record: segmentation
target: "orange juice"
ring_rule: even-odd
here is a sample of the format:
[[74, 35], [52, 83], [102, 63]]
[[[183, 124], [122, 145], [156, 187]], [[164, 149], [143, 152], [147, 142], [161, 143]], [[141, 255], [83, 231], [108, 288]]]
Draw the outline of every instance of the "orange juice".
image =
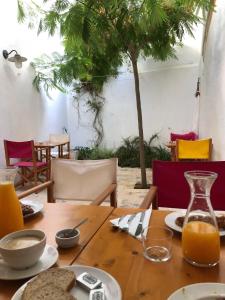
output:
[[10, 181], [3, 181], [5, 182], [0, 182], [0, 238], [11, 232], [23, 229], [24, 225], [22, 211], [20, 204], [18, 199], [12, 182]]
[[215, 264], [219, 261], [220, 253], [220, 238], [219, 233], [216, 227], [211, 224], [205, 222], [199, 221], [193, 221], [186, 224], [183, 229], [182, 236], [182, 248], [184, 256], [187, 260], [195, 263], [201, 265], [211, 265]]

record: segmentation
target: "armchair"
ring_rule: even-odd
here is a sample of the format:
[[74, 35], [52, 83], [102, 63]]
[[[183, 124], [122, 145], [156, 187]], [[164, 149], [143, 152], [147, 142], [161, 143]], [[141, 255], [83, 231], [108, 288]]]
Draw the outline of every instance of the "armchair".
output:
[[[34, 140], [27, 141], [23, 141], [19, 142], [15, 141], [4, 140], [5, 157], [7, 166], [17, 166], [20, 170], [19, 174], [21, 178], [23, 184], [26, 182], [30, 182], [34, 181], [34, 184], [37, 185], [38, 181], [45, 181], [46, 178], [48, 178], [49, 168], [47, 162], [41, 162], [37, 160], [37, 154], [34, 147]], [[46, 173], [45, 179], [41, 178], [41, 174]], [[16, 162], [11, 160], [15, 159]]]
[[148, 208], [152, 204], [152, 208], [158, 209], [159, 207], [176, 208], [187, 208], [190, 198], [190, 192], [188, 184], [184, 176], [184, 171], [196, 170], [200, 170], [216, 172], [218, 176], [212, 188], [211, 193], [211, 200], [213, 209], [218, 210], [225, 210], [225, 187], [224, 183], [225, 175], [225, 161], [207, 161], [203, 162], [199, 161], [189, 162], [181, 162], [159, 161], [154, 161], [152, 166], [153, 178], [153, 184], [150, 189], [146, 196], [141, 208]]
[[192, 141], [182, 140], [176, 140], [176, 159], [177, 161], [184, 160], [200, 160], [209, 161], [211, 160], [212, 148], [212, 140], [210, 137], [209, 139], [205, 139]]
[[112, 159], [96, 160], [87, 160], [79, 161], [64, 159], [54, 159], [52, 162], [51, 180], [43, 184], [19, 194], [18, 196], [20, 199], [25, 197], [32, 193], [37, 192], [47, 187], [47, 192], [48, 202], [54, 202], [58, 199], [71, 201], [74, 200], [86, 200], [91, 201], [90, 205], [100, 205], [106, 198], [110, 197], [110, 205], [116, 207], [117, 205], [116, 193], [117, 181], [117, 157]]

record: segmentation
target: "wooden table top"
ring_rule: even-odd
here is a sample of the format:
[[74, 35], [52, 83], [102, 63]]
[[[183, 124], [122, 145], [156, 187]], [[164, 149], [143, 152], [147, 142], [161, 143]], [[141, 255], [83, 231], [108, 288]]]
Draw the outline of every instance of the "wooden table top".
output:
[[[225, 283], [225, 240], [221, 239], [221, 257], [220, 262], [216, 267], [210, 268], [203, 268], [195, 267], [185, 262], [182, 255], [181, 246], [181, 233], [174, 233], [172, 258], [168, 262], [162, 263], [154, 263], [147, 260], [143, 257], [143, 250], [141, 242], [124, 232], [113, 229], [108, 220], [130, 213], [135, 213], [141, 209], [134, 209], [118, 208], [114, 210], [110, 207], [74, 206], [58, 204], [47, 204], [45, 208], [45, 217], [38, 216], [38, 221], [33, 219], [29, 220], [25, 225], [29, 228], [40, 228], [47, 229], [48, 243], [54, 244], [54, 235], [57, 230], [62, 228], [65, 224], [69, 227], [77, 221], [85, 217], [90, 216], [90, 223], [84, 224], [81, 228], [81, 236], [80, 245], [67, 253], [60, 251], [59, 264], [62, 265], [71, 263], [76, 264], [82, 264], [96, 267], [104, 270], [112, 275], [119, 282], [123, 296], [122, 300], [165, 300], [176, 290], [186, 285], [201, 282], [218, 282]], [[0, 300], [10, 299], [18, 287], [24, 283], [24, 281], [0, 281]], [[158, 226], [164, 226], [164, 218], [170, 212], [166, 211], [153, 211], [149, 225]]]
[[[168, 262], [160, 263], [151, 262], [143, 257], [143, 250], [141, 242], [124, 232], [113, 229], [110, 223], [107, 220], [86, 247], [74, 261], [74, 264], [81, 264], [98, 267], [111, 274], [118, 282], [122, 290], [123, 300], [165, 300], [176, 290], [186, 285], [201, 282], [218, 282], [225, 283], [225, 242], [221, 240], [221, 256], [220, 263], [216, 266], [212, 268], [205, 268], [195, 267], [184, 261], [181, 249], [181, 233], [175, 233], [173, 239], [173, 250], [172, 257]], [[151, 225], [156, 225], [164, 226], [164, 218], [170, 212], [166, 211], [153, 211], [150, 222]], [[138, 211], [138, 209], [132, 210], [117, 208], [113, 212], [109, 219], [118, 217], [127, 213]]]
[[69, 142], [54, 142], [54, 143], [49, 141], [46, 141], [42, 142], [35, 142], [34, 145], [36, 148], [53, 148], [55, 147], [64, 145], [68, 143]]
[[[58, 249], [59, 257], [57, 265], [61, 266], [66, 265], [70, 265], [99, 229], [104, 222], [113, 211], [113, 207], [101, 206], [74, 205], [59, 203], [47, 203], [44, 207], [43, 213], [30, 218], [25, 221], [25, 228], [34, 228], [42, 230], [46, 233], [47, 239], [47, 243], [57, 247], [55, 240], [55, 235], [58, 230], [74, 227], [81, 219], [88, 218], [88, 222], [84, 224], [80, 227], [80, 237], [79, 244], [72, 248], [66, 249]], [[0, 280], [0, 300], [10, 299], [15, 292], [26, 280], [10, 281]]]

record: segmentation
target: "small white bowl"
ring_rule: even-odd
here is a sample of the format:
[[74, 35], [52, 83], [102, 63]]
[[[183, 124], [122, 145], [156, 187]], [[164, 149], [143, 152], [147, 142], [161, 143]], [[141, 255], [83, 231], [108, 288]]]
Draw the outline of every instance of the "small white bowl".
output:
[[78, 242], [80, 237], [80, 231], [77, 229], [74, 230], [74, 234], [72, 236], [68, 237], [63, 237], [64, 234], [69, 232], [72, 230], [70, 229], [65, 229], [57, 232], [55, 238], [57, 245], [62, 248], [69, 248], [74, 246], [79, 243]]
[[[46, 236], [44, 232], [40, 230], [32, 230], [28, 229], [26, 230], [22, 230], [11, 233], [7, 235], [0, 240], [0, 254], [1, 254], [4, 261], [11, 267], [15, 269], [23, 269], [28, 268], [35, 264], [38, 261], [42, 254], [44, 250], [46, 243]], [[22, 248], [16, 249], [9, 249], [4, 247], [4, 246], [9, 240], [17, 238], [27, 237], [29, 236], [38, 238], [39, 240], [36, 244]]]

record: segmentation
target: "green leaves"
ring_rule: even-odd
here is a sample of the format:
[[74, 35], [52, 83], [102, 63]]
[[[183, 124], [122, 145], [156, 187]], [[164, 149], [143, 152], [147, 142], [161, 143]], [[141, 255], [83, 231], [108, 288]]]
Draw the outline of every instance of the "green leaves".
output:
[[18, 10], [17, 17], [19, 23], [20, 23], [24, 22], [26, 15], [25, 17], [25, 13], [22, 1], [18, 0], [17, 1]]
[[52, 35], [53, 36], [57, 27], [60, 17], [57, 11], [51, 10], [45, 16], [40, 22], [39, 25], [38, 32], [44, 31], [48, 31], [50, 35]]
[[[99, 0], [78, 0], [73, 2], [68, 0], [56, 0], [50, 5], [48, 0], [43, 0], [43, 7], [37, 6], [35, 2], [31, 2], [34, 11], [38, 12], [40, 16], [38, 32], [47, 31], [50, 35], [54, 35], [58, 27], [63, 40], [65, 55], [63, 65], [58, 71], [58, 79], [68, 85], [70, 79], [77, 79], [81, 81], [88, 81], [88, 86], [93, 83], [93, 89], [100, 91], [109, 74], [116, 75], [118, 67], [122, 64], [123, 60], [126, 55], [130, 56], [129, 49], [134, 49], [136, 53], [146, 56], [149, 55], [158, 60], [164, 60], [170, 57], [175, 57], [175, 53], [174, 46], [181, 43], [185, 32], [193, 36], [193, 26], [197, 24], [200, 20], [196, 13], [196, 9], [202, 9], [206, 11], [212, 8], [212, 0]], [[18, 19], [23, 22], [27, 15], [22, 0], [18, 0]], [[44, 9], [44, 4], [47, 4], [47, 9]]]
[[[67, 0], [56, 0], [49, 6], [50, 1], [44, 0], [43, 3], [48, 5], [48, 9], [44, 10], [45, 7], [33, 6], [33, 10], [36, 9], [41, 14], [39, 23], [38, 32], [47, 31], [50, 35], [54, 35], [58, 27], [63, 40], [65, 55], [63, 64], [57, 71], [58, 76], [57, 79], [69, 85], [70, 80], [79, 79], [81, 84], [87, 81], [83, 86], [89, 89], [92, 84], [92, 90], [101, 91], [103, 85], [111, 74], [116, 76], [118, 67], [121, 65], [126, 55], [130, 56], [129, 49], [133, 49], [138, 54], [149, 56], [149, 55], [158, 60], [164, 60], [170, 57], [175, 57], [175, 53], [174, 46], [181, 43], [185, 32], [193, 36], [193, 26], [197, 24], [200, 20], [196, 13], [196, 9], [208, 10], [212, 8], [212, 1], [208, 0], [106, 0], [78, 0], [74, 2]], [[22, 0], [18, 0], [18, 12], [20, 20], [23, 22], [26, 16], [23, 5]]]
[[175, 46], [181, 45], [185, 32], [193, 37], [193, 27], [201, 21], [197, 11], [201, 10], [206, 13], [213, 8], [213, 0], [79, 0], [73, 1], [67, 0], [43, 1], [42, 5], [35, 4], [35, 0], [30, 2], [30, 7], [24, 7], [22, 0], [18, 0], [18, 20], [22, 23], [27, 17], [31, 20], [30, 24], [38, 22], [38, 33], [46, 31], [53, 36], [58, 28], [63, 39], [64, 55], [53, 54], [52, 57], [42, 57], [33, 63], [37, 73], [33, 83], [38, 89], [42, 82], [48, 94], [50, 88], [57, 88], [64, 92], [66, 86], [74, 85], [76, 91], [83, 93], [87, 92], [94, 98], [102, 92], [103, 86], [107, 81], [109, 77], [118, 75], [118, 69], [126, 58], [132, 58], [136, 60], [140, 54], [145, 57], [150, 56], [157, 60], [165, 60], [171, 57], [176, 57]]
[[90, 20], [88, 16], [85, 16], [83, 22], [82, 38], [85, 43], [87, 43], [89, 39], [91, 30], [91, 24]]
[[31, 64], [35, 70], [36, 75], [33, 81], [33, 84], [39, 92], [42, 85], [44, 89], [49, 98], [51, 98], [50, 94], [50, 90], [55, 89], [57, 89], [66, 94], [66, 90], [64, 84], [60, 75], [60, 69], [63, 64], [64, 57], [59, 54], [56, 52], [54, 52], [51, 57], [47, 55], [43, 55], [40, 57], [35, 59]]

